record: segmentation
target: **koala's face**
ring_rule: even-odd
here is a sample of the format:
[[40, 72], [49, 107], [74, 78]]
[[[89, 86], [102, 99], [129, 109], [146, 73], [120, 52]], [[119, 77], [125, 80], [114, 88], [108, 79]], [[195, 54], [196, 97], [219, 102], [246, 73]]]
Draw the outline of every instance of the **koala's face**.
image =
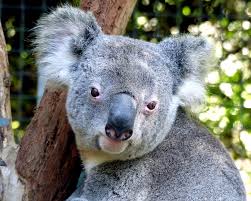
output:
[[172, 101], [172, 87], [173, 83], [171, 74], [167, 71], [160, 71], [166, 63], [159, 53], [158, 47], [153, 44], [149, 44], [144, 42], [122, 37], [108, 36], [101, 36], [96, 39], [95, 44], [89, 47], [72, 68], [72, 83], [69, 87], [67, 101], [67, 110], [70, 123], [76, 135], [76, 141], [80, 149], [94, 149], [103, 151], [110, 154], [114, 154], [125, 159], [130, 158], [134, 158], [152, 150], [163, 140], [165, 130], [168, 126], [168, 122], [172, 123], [171, 118], [168, 117], [170, 121], [166, 121]]
[[35, 48], [38, 57], [37, 62], [41, 73], [54, 87], [63, 86], [68, 89], [67, 102], [66, 107], [69, 121], [76, 135], [76, 140], [79, 150], [102, 152], [114, 158], [123, 160], [138, 157], [153, 150], [167, 135], [175, 118], [177, 107], [189, 107], [200, 101], [203, 96], [203, 73], [210, 55], [211, 47], [204, 39], [198, 37], [186, 36], [167, 39], [158, 44], [154, 44], [119, 36], [108, 36], [103, 33], [92, 15], [75, 8], [65, 6], [56, 10], [51, 14], [41, 19], [36, 30]]

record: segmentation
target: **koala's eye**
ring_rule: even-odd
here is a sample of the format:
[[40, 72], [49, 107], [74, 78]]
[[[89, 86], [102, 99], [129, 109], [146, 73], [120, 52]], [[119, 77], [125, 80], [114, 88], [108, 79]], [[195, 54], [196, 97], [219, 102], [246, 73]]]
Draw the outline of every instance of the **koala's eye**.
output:
[[99, 90], [93, 87], [92, 89], [91, 87], [91, 96], [95, 98], [99, 96], [100, 95]]
[[157, 102], [155, 101], [151, 101], [151, 102], [147, 104], [147, 108], [150, 110], [154, 110], [157, 104]]

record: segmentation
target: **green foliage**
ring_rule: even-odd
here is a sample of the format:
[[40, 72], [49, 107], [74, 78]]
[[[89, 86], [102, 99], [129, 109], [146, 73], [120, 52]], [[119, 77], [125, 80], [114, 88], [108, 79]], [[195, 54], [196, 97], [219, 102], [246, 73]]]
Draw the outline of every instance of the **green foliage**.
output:
[[24, 130], [30, 118], [33, 114], [33, 109], [36, 102], [35, 96], [36, 94], [36, 70], [33, 57], [30, 53], [19, 47], [22, 51], [17, 51], [17, 47], [20, 39], [17, 33], [18, 32], [16, 18], [11, 16], [10, 16], [8, 20], [3, 23], [3, 28], [5, 33], [6, 43], [6, 49], [8, 53], [9, 59], [9, 67], [12, 81], [11, 88], [11, 102], [13, 121], [13, 128], [15, 136], [16, 141], [19, 142], [24, 133]]

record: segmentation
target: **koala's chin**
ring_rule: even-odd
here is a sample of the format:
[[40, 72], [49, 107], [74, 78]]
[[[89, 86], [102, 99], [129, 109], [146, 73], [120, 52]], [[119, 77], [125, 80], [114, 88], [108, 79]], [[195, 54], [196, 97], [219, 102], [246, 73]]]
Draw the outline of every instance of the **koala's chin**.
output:
[[104, 136], [100, 136], [98, 140], [98, 145], [100, 149], [104, 152], [111, 154], [119, 154], [123, 152], [128, 146], [128, 142], [126, 141], [116, 141], [111, 139]]

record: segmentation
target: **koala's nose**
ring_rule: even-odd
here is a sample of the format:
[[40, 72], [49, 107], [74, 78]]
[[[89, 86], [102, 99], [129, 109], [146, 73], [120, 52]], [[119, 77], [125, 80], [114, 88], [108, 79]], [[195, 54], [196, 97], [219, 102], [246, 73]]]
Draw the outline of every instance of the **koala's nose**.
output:
[[107, 124], [105, 130], [107, 136], [112, 139], [118, 141], [124, 141], [128, 139], [132, 136], [133, 132], [133, 130], [131, 129], [129, 129], [125, 131], [121, 132], [111, 126], [112, 125]]
[[133, 97], [128, 94], [124, 93], [121, 93], [116, 95], [111, 99], [111, 103], [109, 113], [108, 121], [105, 129], [106, 133], [107, 136], [112, 139], [115, 140], [121, 141], [129, 139], [132, 135], [133, 134], [133, 130], [134, 122], [136, 114], [136, 103]]

